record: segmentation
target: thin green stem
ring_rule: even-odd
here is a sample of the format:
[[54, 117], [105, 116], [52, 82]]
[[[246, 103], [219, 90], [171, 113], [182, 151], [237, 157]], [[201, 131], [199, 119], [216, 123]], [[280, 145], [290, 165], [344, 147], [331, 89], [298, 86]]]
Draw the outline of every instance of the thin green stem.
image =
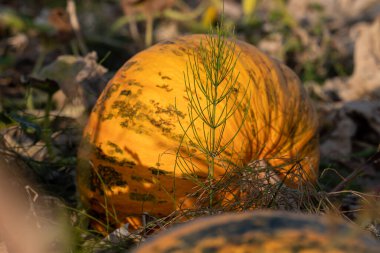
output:
[[[181, 128], [184, 132], [177, 153], [176, 164], [184, 173], [188, 172], [190, 167], [194, 168], [193, 159], [187, 159], [193, 155], [186, 155], [186, 151], [185, 146], [195, 148], [201, 154], [197, 159], [203, 158], [208, 163], [207, 182], [201, 182], [195, 175], [194, 179], [198, 180], [198, 185], [205, 188], [209, 195], [209, 208], [214, 205], [215, 186], [217, 186], [217, 182], [215, 182], [215, 168], [225, 161], [230, 165], [234, 147], [234, 140], [241, 129], [248, 113], [249, 101], [246, 96], [248, 95], [248, 83], [246, 88], [240, 89], [238, 82], [239, 74], [234, 71], [240, 53], [236, 51], [236, 47], [235, 42], [227, 39], [226, 32], [222, 26], [217, 26], [215, 35], [210, 35], [200, 42], [199, 46], [189, 58], [188, 64], [184, 76], [187, 97], [189, 98], [188, 107], [189, 126], [185, 128], [180, 121]], [[230, 120], [234, 114], [244, 110], [243, 121], [237, 127], [236, 133], [231, 136], [224, 135]], [[227, 149], [232, 152], [223, 153]], [[198, 173], [194, 169], [191, 173]]]

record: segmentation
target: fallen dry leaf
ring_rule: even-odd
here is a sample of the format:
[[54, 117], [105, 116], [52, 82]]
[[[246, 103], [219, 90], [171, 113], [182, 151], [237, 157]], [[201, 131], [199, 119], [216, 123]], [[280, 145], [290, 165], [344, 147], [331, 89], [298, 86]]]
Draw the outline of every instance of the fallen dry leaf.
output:
[[322, 157], [338, 161], [348, 160], [353, 151], [353, 145], [355, 141], [361, 141], [373, 146], [379, 145], [380, 139], [380, 101], [354, 101], [350, 102], [341, 103], [335, 107], [331, 107], [321, 114], [321, 124], [324, 131], [321, 142], [321, 153]]
[[376, 99], [380, 98], [380, 15], [371, 25], [362, 25], [356, 40], [354, 55], [355, 68], [352, 76], [346, 80], [341, 78], [337, 78], [327, 81], [324, 86], [324, 90], [327, 92], [334, 92], [342, 101], [351, 101], [361, 99]]
[[[78, 117], [85, 109], [89, 110], [93, 106], [101, 92], [104, 88], [107, 82], [107, 78], [103, 75], [107, 72], [107, 69], [97, 63], [97, 55], [95, 52], [91, 52], [84, 57], [69, 55], [63, 55], [59, 57], [52, 63], [43, 68], [37, 76], [39, 79], [50, 79], [56, 81], [59, 85], [66, 98], [64, 102], [72, 105], [72, 110], [78, 110]], [[62, 101], [62, 94], [59, 100]]]

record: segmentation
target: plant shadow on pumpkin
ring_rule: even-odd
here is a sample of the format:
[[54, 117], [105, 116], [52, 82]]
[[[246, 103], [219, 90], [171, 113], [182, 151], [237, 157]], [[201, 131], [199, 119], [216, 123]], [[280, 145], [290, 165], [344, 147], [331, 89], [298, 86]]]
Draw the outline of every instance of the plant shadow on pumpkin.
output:
[[[90, 216], [96, 218], [91, 221], [92, 226], [103, 233], [107, 234], [119, 226], [128, 222], [132, 229], [143, 228], [145, 235], [154, 232], [159, 228], [199, 216], [215, 214], [223, 212], [248, 210], [266, 208], [292, 210], [307, 210], [313, 212], [319, 212], [317, 207], [323, 200], [323, 196], [319, 194], [313, 184], [303, 179], [301, 175], [302, 169], [299, 161], [290, 161], [285, 158], [282, 164], [292, 164], [292, 168], [281, 180], [276, 170], [281, 168], [270, 167], [264, 160], [258, 160], [243, 167], [230, 166], [223, 176], [210, 182], [207, 179], [208, 174], [186, 174], [180, 177], [161, 169], [135, 164], [127, 169], [132, 170], [143, 170], [147, 172], [144, 176], [131, 176], [124, 180], [118, 169], [124, 171], [127, 167], [123, 166], [123, 162], [117, 162], [113, 157], [102, 154], [97, 159], [101, 161], [97, 165], [86, 163], [90, 169], [89, 184], [89, 191], [82, 193], [83, 203], [91, 207]], [[299, 188], [290, 188], [284, 183], [288, 177], [297, 178]], [[214, 193], [214, 201], [212, 207], [208, 206], [210, 188]], [[160, 213], [161, 209], [174, 210], [169, 213]], [[188, 191], [186, 192], [177, 191], [176, 185]], [[128, 207], [124, 203], [125, 199], [129, 199]], [[174, 201], [175, 194], [182, 196]], [[99, 150], [92, 153], [99, 154]], [[172, 201], [165, 200], [169, 197]], [[143, 219], [148, 219], [147, 224]], [[170, 190], [167, 186], [173, 186]]]

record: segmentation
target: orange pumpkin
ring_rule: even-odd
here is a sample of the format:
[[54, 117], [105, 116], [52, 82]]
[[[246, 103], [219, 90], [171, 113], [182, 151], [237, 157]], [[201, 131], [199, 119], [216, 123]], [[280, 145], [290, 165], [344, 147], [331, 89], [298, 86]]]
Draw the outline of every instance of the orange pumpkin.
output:
[[[193, 156], [191, 169], [187, 171], [176, 167], [176, 155], [184, 129], [190, 124], [188, 107], [189, 99], [184, 79], [189, 60], [198, 58], [197, 52], [201, 43], [206, 49], [210, 49], [206, 41], [206, 35], [192, 35], [160, 43], [139, 53], [126, 62], [108, 84], [94, 107], [84, 131], [82, 144], [78, 154], [79, 163], [77, 173], [78, 188], [82, 202], [99, 215], [104, 215], [107, 209], [122, 222], [129, 221], [134, 228], [140, 226], [140, 217], [144, 212], [156, 217], [163, 217], [180, 208], [193, 208], [193, 199], [188, 197], [196, 185], [189, 175], [196, 176], [202, 180], [208, 176], [208, 163], [199, 150], [192, 147], [191, 141], [186, 143], [190, 148], [188, 152]], [[217, 156], [214, 172], [215, 179], [220, 178], [226, 170], [219, 157], [228, 156], [231, 163], [243, 165], [253, 160], [262, 159], [275, 168], [281, 178], [289, 185], [295, 185], [301, 181], [315, 182], [317, 175], [319, 156], [317, 134], [317, 116], [309, 100], [296, 75], [287, 67], [266, 55], [253, 46], [237, 40], [233, 53], [236, 64], [232, 73], [237, 79], [235, 84], [238, 97], [242, 98], [241, 110], [247, 109], [247, 113], [238, 110], [232, 119], [226, 125], [221, 139], [223, 144], [234, 139], [225, 151]], [[204, 131], [204, 126], [201, 121], [193, 124], [196, 131]], [[201, 68], [199, 79], [206, 80], [206, 74]], [[194, 82], [194, 77], [189, 75], [188, 83]], [[200, 103], [204, 106], [205, 100], [200, 97]], [[194, 138], [194, 134], [189, 133], [188, 139]]]
[[180, 253], [215, 252], [219, 253], [242, 252], [259, 252], [264, 253], [281, 252], [285, 253], [292, 252], [337, 253], [378, 252], [380, 243], [370, 235], [336, 217], [309, 215], [275, 211], [255, 211], [245, 213], [225, 214], [201, 218], [180, 225], [162, 233], [144, 243], [133, 252], [138, 253], [151, 252], [160, 253], [165, 252]]

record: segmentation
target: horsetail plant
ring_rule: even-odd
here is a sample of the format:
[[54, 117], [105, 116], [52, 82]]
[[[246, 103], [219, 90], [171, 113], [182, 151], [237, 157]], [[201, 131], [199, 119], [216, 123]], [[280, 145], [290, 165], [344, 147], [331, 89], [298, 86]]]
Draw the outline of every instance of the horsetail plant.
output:
[[[218, 25], [215, 32], [212, 30], [194, 51], [189, 54], [188, 62], [184, 74], [184, 79], [188, 101], [188, 105], [187, 109], [189, 118], [189, 123], [187, 126], [178, 119], [183, 132], [182, 138], [178, 147], [175, 166], [203, 187], [209, 188], [209, 205], [213, 206], [213, 194], [212, 183], [215, 178], [215, 168], [217, 164], [224, 163], [229, 164], [228, 156], [232, 156], [233, 150], [233, 142], [242, 127], [248, 113], [249, 104], [248, 87], [240, 87], [240, 83], [238, 83], [239, 73], [236, 73], [235, 67], [240, 54], [236, 48], [235, 40], [228, 40], [229, 32], [225, 29], [223, 25]], [[201, 159], [207, 163], [208, 167], [207, 183], [201, 182], [197, 177], [195, 172], [197, 168], [193, 161], [195, 159]], [[234, 120], [235, 115], [239, 110], [239, 113], [244, 112], [243, 120], [239, 123], [236, 133], [227, 139], [224, 135], [227, 125]], [[192, 156], [192, 149], [199, 151], [202, 155], [196, 157]], [[196, 127], [202, 125], [201, 129]], [[222, 153], [228, 149], [229, 152]]]

